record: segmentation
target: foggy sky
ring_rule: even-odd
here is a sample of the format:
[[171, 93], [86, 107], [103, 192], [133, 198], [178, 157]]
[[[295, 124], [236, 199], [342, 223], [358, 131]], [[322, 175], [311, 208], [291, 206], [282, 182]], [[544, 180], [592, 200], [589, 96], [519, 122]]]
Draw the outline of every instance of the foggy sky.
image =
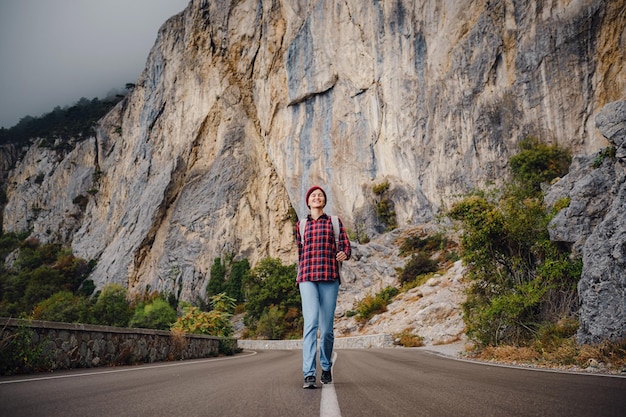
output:
[[190, 0], [0, 0], [0, 127], [10, 128], [26, 115], [37, 117], [49, 112], [57, 105], [63, 107], [74, 104], [82, 97], [89, 99], [103, 98], [112, 90], [123, 90], [126, 83], [135, 83], [143, 69], [148, 55], [156, 39], [158, 30], [165, 21], [185, 8]]

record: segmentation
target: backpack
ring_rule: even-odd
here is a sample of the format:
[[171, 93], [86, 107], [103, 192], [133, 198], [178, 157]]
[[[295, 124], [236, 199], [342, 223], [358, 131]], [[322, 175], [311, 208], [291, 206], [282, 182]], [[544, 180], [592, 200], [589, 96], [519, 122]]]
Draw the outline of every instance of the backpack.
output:
[[[339, 250], [339, 232], [340, 230], [338, 218], [335, 216], [329, 216], [331, 220], [336, 245], [336, 249]], [[304, 237], [307, 220], [306, 218], [299, 220], [299, 226], [301, 239], [301, 243], [304, 244]], [[339, 266], [338, 271], [339, 281], [341, 284], [341, 268], [343, 264], [342, 262], [338, 262]]]

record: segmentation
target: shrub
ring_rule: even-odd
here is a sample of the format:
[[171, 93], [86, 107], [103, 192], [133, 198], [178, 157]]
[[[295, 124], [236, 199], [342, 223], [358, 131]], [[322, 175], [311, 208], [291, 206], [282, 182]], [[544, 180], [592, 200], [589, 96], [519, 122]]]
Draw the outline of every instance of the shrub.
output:
[[437, 271], [437, 262], [433, 260], [423, 252], [419, 252], [412, 255], [410, 259], [406, 263], [399, 276], [399, 280], [401, 285], [414, 281], [421, 275]]
[[593, 169], [594, 168], [599, 168], [606, 159], [613, 160], [615, 159], [616, 155], [616, 148], [611, 146], [606, 148], [602, 149], [595, 158], [592, 164]]
[[[564, 333], [554, 337], [552, 330], [548, 331], [551, 335], [548, 341], [542, 344], [543, 337], [531, 346], [512, 346], [508, 345], [492, 346], [487, 346], [480, 350], [475, 352], [474, 356], [481, 359], [509, 363], [530, 363], [542, 366], [556, 366], [571, 365], [583, 368], [602, 366], [620, 372], [626, 367], [626, 341], [606, 342], [595, 345], [578, 345], [574, 336], [567, 337], [563, 336], [570, 332], [576, 321], [565, 320], [571, 322], [565, 325]], [[561, 329], [556, 331], [561, 334]]]
[[409, 236], [401, 243], [399, 254], [401, 256], [406, 256], [418, 252], [422, 252], [431, 253], [445, 248], [448, 240], [439, 233], [432, 236], [427, 236], [423, 238], [419, 236]]
[[47, 299], [37, 304], [33, 310], [32, 319], [72, 323], [90, 323], [92, 320], [88, 302], [84, 297], [76, 296], [71, 291], [61, 291], [54, 294]]
[[9, 316], [29, 315], [37, 304], [47, 299], [57, 292], [64, 291], [76, 292], [88, 275], [92, 268], [92, 264], [79, 258], [74, 257], [69, 249], [64, 248], [57, 244], [51, 244], [41, 245], [37, 239], [27, 239], [26, 233], [21, 235], [7, 234], [0, 236], [0, 254], [5, 256], [11, 252], [15, 253], [15, 261], [10, 265], [3, 265], [0, 269], [0, 315]]
[[95, 284], [93, 280], [87, 279], [88, 280], [84, 280], [78, 290], [79, 294], [87, 297], [92, 295], [96, 288]]
[[128, 324], [129, 327], [147, 328], [152, 329], [165, 330], [169, 329], [177, 319], [177, 314], [175, 309], [166, 301], [161, 297], [157, 297], [151, 301], [141, 303], [135, 308], [134, 313]]
[[233, 333], [233, 327], [228, 313], [220, 311], [214, 310], [208, 312], [204, 312], [193, 306], [188, 306], [183, 309], [183, 313], [171, 327], [172, 331], [196, 334], [202, 334], [223, 337], [231, 337]]
[[37, 341], [35, 332], [21, 323], [15, 332], [9, 332], [6, 328], [0, 329], [0, 374], [5, 375], [10, 375], [50, 369], [50, 355], [45, 353], [46, 340]]
[[283, 319], [282, 326], [282, 333], [272, 329], [271, 334], [281, 333], [283, 337], [290, 337], [295, 333], [301, 333], [302, 329], [301, 310], [301, 298], [296, 282], [297, 268], [296, 264], [285, 266], [279, 259], [267, 258], [260, 261], [244, 278], [244, 286], [247, 300], [246, 305], [246, 313], [243, 320], [248, 329], [250, 334], [263, 337], [268, 333], [267, 329], [263, 329], [263, 334], [258, 334], [260, 320], [265, 316], [264, 320], [268, 323], [273, 323], [274, 318], [282, 314]]
[[347, 230], [347, 234], [348, 234], [350, 241], [355, 241], [361, 244], [365, 244], [369, 242], [371, 237], [366, 233], [365, 228], [363, 224], [355, 223], [355, 230]]
[[62, 289], [63, 278], [59, 271], [46, 266], [41, 266], [30, 273], [28, 277], [28, 282], [25, 288], [24, 295], [22, 298], [24, 305], [25, 313], [29, 313], [35, 305], [51, 296]]
[[394, 343], [401, 346], [408, 347], [420, 347], [424, 345], [424, 338], [414, 333], [410, 329], [406, 329], [402, 332], [394, 335]]
[[388, 231], [396, 228], [397, 226], [396, 214], [393, 202], [389, 196], [390, 185], [388, 181], [383, 182], [373, 186], [373, 192], [375, 196], [375, 204], [378, 220], [385, 226]]
[[450, 217], [461, 221], [463, 226], [462, 247], [462, 256], [468, 268], [468, 277], [471, 281], [466, 301], [463, 306], [468, 335], [483, 345], [497, 345], [503, 343], [522, 345], [529, 343], [535, 337], [541, 325], [572, 314], [577, 308], [576, 288], [582, 269], [581, 260], [570, 259], [570, 252], [550, 241], [547, 226], [552, 215], [543, 203], [543, 198], [540, 192], [540, 183], [563, 173], [569, 161], [567, 152], [531, 141], [524, 143], [522, 152], [511, 159], [513, 181], [505, 185], [497, 197], [490, 201], [483, 193], [476, 193], [465, 198], [453, 206], [449, 213]]
[[541, 183], [549, 182], [556, 178], [564, 175], [568, 172], [571, 161], [571, 156], [569, 152], [556, 146], [549, 146], [540, 142], [537, 138], [529, 137], [520, 142], [520, 152], [509, 160], [511, 171], [517, 181], [529, 186], [535, 191], [539, 191]]
[[536, 340], [537, 346], [537, 350], [542, 351], [553, 351], [559, 348], [563, 344], [565, 340], [574, 337], [578, 329], [578, 321], [572, 317], [567, 317], [554, 322], [544, 323], [539, 328]]
[[210, 302], [212, 306], [213, 310], [224, 312], [230, 314], [231, 314], [235, 311], [236, 300], [230, 297], [224, 293], [220, 293], [210, 298]]
[[88, 197], [85, 196], [81, 194], [75, 197], [72, 202], [77, 205], [80, 209], [84, 211], [85, 210], [87, 206], [89, 201]]
[[14, 233], [4, 233], [3, 235], [0, 230], [0, 258], [3, 262], [9, 254], [19, 247], [20, 240], [18, 236]]
[[264, 311], [258, 321], [256, 329], [256, 336], [266, 339], [275, 340], [279, 340], [283, 338], [284, 330], [284, 326], [283, 326], [285, 314], [281, 309], [273, 305]]
[[362, 323], [366, 322], [375, 315], [387, 311], [387, 307], [392, 301], [394, 297], [398, 294], [399, 290], [394, 287], [388, 286], [375, 295], [369, 294], [356, 304], [354, 309], [356, 313], [357, 320]]
[[123, 327], [127, 327], [129, 321], [132, 316], [133, 312], [126, 298], [126, 289], [122, 286], [118, 284], [107, 284], [102, 290], [98, 296], [93, 311], [96, 324]]
[[571, 200], [569, 196], [560, 199], [556, 201], [553, 207], [553, 214], [557, 214], [559, 212], [563, 209], [569, 207]]

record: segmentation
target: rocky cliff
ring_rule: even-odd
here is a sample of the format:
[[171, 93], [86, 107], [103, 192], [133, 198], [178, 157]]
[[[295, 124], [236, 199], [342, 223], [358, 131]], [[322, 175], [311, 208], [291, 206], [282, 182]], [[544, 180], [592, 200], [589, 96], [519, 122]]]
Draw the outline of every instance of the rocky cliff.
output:
[[589, 0], [530, 2], [513, 0], [329, 1], [325, 0], [225, 1], [192, 0], [185, 11], [163, 24], [134, 91], [99, 123], [96, 135], [66, 154], [48, 148], [32, 147], [9, 174], [3, 227], [6, 232], [30, 229], [41, 241], [58, 240], [70, 243], [78, 256], [99, 261], [92, 277], [99, 287], [108, 282], [122, 283], [135, 293], [150, 290], [171, 292], [189, 300], [203, 295], [213, 258], [230, 254], [255, 261], [267, 255], [295, 262], [291, 208], [300, 216], [306, 215], [303, 193], [313, 182], [328, 189], [328, 211], [340, 215], [349, 228], [377, 234], [372, 187], [387, 180], [399, 225], [404, 227], [430, 220], [461, 194], [483, 184], [500, 181], [506, 176], [506, 162], [521, 138], [532, 135], [567, 148], [579, 156], [592, 155], [609, 144], [594, 122], [605, 104], [626, 98], [626, 68], [624, 64], [626, 14], [623, 0]]
[[595, 118], [598, 128], [611, 144], [611, 152], [603, 151], [591, 157], [581, 156], [573, 163], [569, 174], [554, 185], [546, 196], [546, 203], [551, 204], [562, 198], [569, 198], [569, 205], [558, 213], [550, 225], [550, 235], [552, 240], [573, 244], [573, 252], [583, 258], [583, 270], [578, 289], [581, 306], [578, 338], [581, 343], [595, 343], [607, 338], [615, 340], [626, 337], [626, 210], [626, 114], [626, 100], [607, 104]]

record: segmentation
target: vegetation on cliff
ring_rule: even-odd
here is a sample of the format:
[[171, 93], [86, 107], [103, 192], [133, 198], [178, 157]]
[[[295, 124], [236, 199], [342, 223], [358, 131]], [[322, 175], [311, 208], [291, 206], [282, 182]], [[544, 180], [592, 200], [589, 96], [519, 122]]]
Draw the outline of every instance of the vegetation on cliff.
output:
[[567, 152], [556, 147], [543, 145], [534, 139], [528, 139], [520, 145], [521, 151], [509, 160], [513, 179], [501, 189], [491, 192], [477, 191], [454, 205], [450, 212], [450, 217], [461, 221], [463, 227], [462, 256], [468, 267], [468, 277], [471, 283], [464, 309], [468, 335], [484, 346], [504, 344], [525, 345], [537, 339], [546, 329], [562, 320], [575, 318], [578, 305], [576, 286], [582, 270], [582, 260], [571, 258], [569, 249], [550, 241], [547, 225], [553, 213], [543, 203], [541, 184], [567, 173], [570, 158]]
[[[35, 138], [42, 138], [47, 140], [43, 143], [52, 146], [68, 146], [69, 139], [80, 139], [94, 135], [94, 125], [117, 104], [125, 96], [117, 94], [102, 99], [94, 98], [90, 100], [82, 98], [73, 105], [65, 108], [58, 106], [51, 111], [39, 117], [25, 116], [14, 126], [10, 128], [0, 128], [0, 145], [8, 144], [27, 145]], [[62, 145], [54, 144], [57, 139], [61, 140]]]

